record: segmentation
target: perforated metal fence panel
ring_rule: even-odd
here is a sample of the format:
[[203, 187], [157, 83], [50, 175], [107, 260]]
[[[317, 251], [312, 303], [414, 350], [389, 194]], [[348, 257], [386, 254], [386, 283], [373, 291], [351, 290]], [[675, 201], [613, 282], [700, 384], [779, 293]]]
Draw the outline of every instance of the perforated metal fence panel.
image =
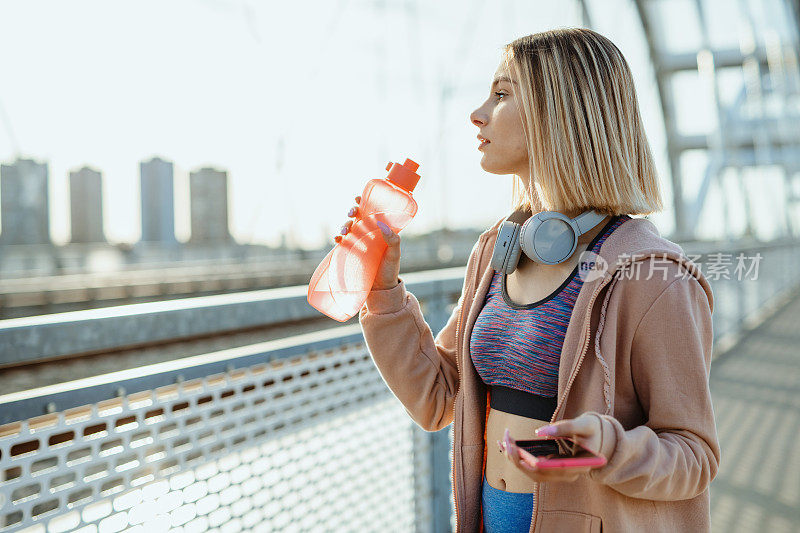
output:
[[22, 421], [0, 427], [0, 531], [100, 532], [305, 531], [428, 531], [432, 522], [431, 435], [416, 426], [381, 378], [361, 341], [324, 353], [315, 352], [226, 372]]

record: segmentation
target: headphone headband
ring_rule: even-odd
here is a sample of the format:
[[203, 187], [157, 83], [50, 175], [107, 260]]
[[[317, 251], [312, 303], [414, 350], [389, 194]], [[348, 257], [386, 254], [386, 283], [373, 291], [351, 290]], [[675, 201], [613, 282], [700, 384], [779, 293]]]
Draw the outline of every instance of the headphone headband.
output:
[[607, 215], [604, 215], [594, 210], [587, 210], [573, 219], [578, 229], [578, 236], [585, 234], [600, 223]]

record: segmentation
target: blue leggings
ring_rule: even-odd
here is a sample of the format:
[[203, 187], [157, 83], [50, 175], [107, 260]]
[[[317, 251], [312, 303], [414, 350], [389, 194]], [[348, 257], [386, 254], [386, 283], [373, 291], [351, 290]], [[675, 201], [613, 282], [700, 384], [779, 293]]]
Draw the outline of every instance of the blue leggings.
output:
[[507, 492], [493, 487], [489, 485], [484, 474], [482, 486], [482, 500], [483, 524], [486, 533], [494, 533], [498, 532], [509, 533], [517, 532], [526, 533], [530, 530], [530, 523], [532, 518], [533, 504], [533, 493], [517, 493]]

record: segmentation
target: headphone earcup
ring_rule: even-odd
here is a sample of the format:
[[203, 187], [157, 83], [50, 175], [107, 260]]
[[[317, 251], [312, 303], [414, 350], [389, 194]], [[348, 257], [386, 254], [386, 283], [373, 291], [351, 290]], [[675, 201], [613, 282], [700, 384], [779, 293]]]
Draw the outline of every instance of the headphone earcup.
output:
[[512, 239], [511, 244], [508, 250], [506, 260], [503, 271], [507, 274], [511, 274], [518, 266], [521, 253], [521, 249], [519, 237], [520, 233], [520, 228], [518, 224], [515, 229], [515, 233]]
[[569, 218], [558, 212], [547, 211], [539, 213], [524, 223], [520, 235], [520, 245], [523, 251], [532, 261], [546, 265], [554, 265], [562, 263], [570, 257], [576, 248], [577, 237], [574, 226]]
[[519, 243], [519, 234], [520, 228], [519, 224], [507, 220], [502, 223], [494, 246], [491, 265], [494, 270], [508, 274], [512, 273], [516, 269], [519, 259], [521, 251]]
[[529, 218], [521, 225], [519, 234], [518, 245], [528, 258], [535, 263], [547, 263], [542, 257], [541, 258], [534, 247], [526, 242], [527, 238], [532, 245], [531, 237], [542, 221], [541, 217], [542, 213], [537, 213], [537, 214]]

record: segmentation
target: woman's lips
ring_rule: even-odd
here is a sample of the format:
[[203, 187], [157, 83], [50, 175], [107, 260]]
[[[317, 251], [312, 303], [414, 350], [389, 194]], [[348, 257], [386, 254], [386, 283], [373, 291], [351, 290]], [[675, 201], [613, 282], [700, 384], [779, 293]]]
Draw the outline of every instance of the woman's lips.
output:
[[479, 150], [480, 150], [484, 147], [490, 143], [490, 141], [486, 140], [488, 141], [483, 141], [479, 144], [478, 149]]

